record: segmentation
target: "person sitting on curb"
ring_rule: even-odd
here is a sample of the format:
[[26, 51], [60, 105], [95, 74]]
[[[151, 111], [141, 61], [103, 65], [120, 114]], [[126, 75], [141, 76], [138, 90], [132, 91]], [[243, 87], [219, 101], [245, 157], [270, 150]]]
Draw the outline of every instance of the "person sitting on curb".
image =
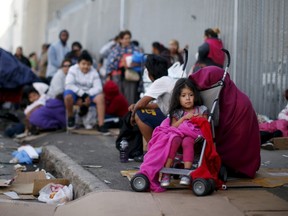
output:
[[[278, 115], [278, 119], [277, 120], [264, 122], [259, 124], [259, 127], [261, 139], [261, 148], [268, 150], [274, 150], [274, 146], [273, 141], [271, 141], [272, 138], [277, 137], [287, 137], [288, 135], [288, 102], [286, 106], [283, 110], [282, 109]], [[285, 96], [286, 101], [288, 101], [288, 89], [286, 89], [284, 93], [284, 98]]]
[[[164, 57], [151, 54], [147, 56], [147, 59], [145, 63], [145, 66], [148, 72], [149, 77], [152, 82], [147, 91], [141, 99], [135, 104], [131, 104], [128, 109], [128, 110], [132, 112], [131, 119], [131, 124], [133, 125], [136, 123], [140, 130], [146, 142], [148, 143], [152, 137], [152, 133], [155, 128], [160, 125], [162, 121], [166, 118], [168, 112], [171, 93], [175, 84], [175, 80], [168, 76], [168, 62]], [[134, 160], [139, 162], [143, 161], [143, 156], [139, 158], [134, 158]], [[151, 102], [155, 100], [158, 102]], [[144, 154], [145, 152], [145, 145], [144, 148]]]
[[34, 135], [38, 134], [40, 131], [55, 130], [65, 128], [66, 124], [65, 117], [65, 108], [63, 98], [50, 98], [45, 94], [49, 87], [44, 83], [36, 82], [31, 86], [27, 87], [25, 91], [28, 98], [30, 104], [26, 107], [24, 111], [25, 117], [25, 129], [24, 133], [16, 137], [23, 137], [29, 135], [30, 133]]
[[[108, 120], [106, 119], [118, 118], [121, 120], [128, 111], [128, 102], [124, 95], [119, 91], [119, 88], [115, 82], [111, 80], [110, 80], [105, 83], [103, 87], [103, 91], [105, 96], [105, 117], [106, 121]], [[107, 121], [111, 123], [108, 123], [109, 126], [113, 126], [113, 124], [109, 121]], [[120, 123], [118, 126], [120, 126], [121, 122]]]
[[73, 105], [76, 104], [80, 106], [81, 116], [87, 114], [90, 105], [96, 104], [97, 110], [98, 125], [97, 129], [104, 135], [108, 135], [109, 133], [108, 129], [104, 126], [105, 108], [105, 104], [103, 90], [101, 80], [99, 75], [96, 70], [92, 65], [93, 61], [91, 56], [87, 51], [83, 51], [79, 57], [78, 63], [70, 67], [67, 75], [65, 81], [64, 102], [65, 100], [66, 111], [68, 118], [68, 129], [72, 129], [75, 128], [75, 117], [73, 111]]
[[56, 73], [53, 77], [51, 81], [49, 89], [47, 95], [52, 98], [55, 98], [57, 95], [62, 94], [64, 93], [65, 87], [65, 79], [69, 69], [72, 63], [70, 59], [64, 59], [62, 62], [61, 67]]

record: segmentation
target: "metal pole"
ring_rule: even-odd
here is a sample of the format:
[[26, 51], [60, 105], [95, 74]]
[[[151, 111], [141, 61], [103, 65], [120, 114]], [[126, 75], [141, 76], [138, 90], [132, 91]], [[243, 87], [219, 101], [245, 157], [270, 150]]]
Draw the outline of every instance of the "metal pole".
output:
[[237, 64], [237, 41], [238, 25], [238, 0], [234, 0], [234, 29], [233, 36], [234, 34], [233, 41], [233, 80], [236, 84], [236, 74], [237, 66], [236, 68]]
[[125, 0], [121, 0], [120, 3], [120, 30], [124, 30], [125, 28], [124, 29], [125, 23]]

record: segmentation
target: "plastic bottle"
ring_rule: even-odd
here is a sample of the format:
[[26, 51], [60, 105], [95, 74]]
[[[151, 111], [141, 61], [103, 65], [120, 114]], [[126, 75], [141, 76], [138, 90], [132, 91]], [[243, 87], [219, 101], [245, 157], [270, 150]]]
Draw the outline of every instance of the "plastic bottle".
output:
[[120, 143], [120, 161], [121, 163], [125, 163], [128, 162], [128, 141], [124, 138], [123, 138]]

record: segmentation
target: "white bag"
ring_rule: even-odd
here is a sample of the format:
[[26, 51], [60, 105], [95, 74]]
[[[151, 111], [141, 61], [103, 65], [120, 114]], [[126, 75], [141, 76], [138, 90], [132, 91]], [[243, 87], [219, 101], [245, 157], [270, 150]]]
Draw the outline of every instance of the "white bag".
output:
[[183, 66], [185, 65], [180, 65], [180, 62], [176, 62], [169, 68], [168, 69], [168, 76], [171, 77], [175, 79], [186, 78], [187, 76], [186, 70], [183, 71]]
[[97, 118], [96, 107], [92, 106], [89, 106], [89, 108], [88, 112], [85, 116], [81, 117], [77, 114], [76, 117], [76, 124], [79, 125], [83, 124], [83, 126], [87, 129], [91, 129], [95, 126], [97, 122]]
[[86, 129], [92, 129], [96, 124], [97, 116], [96, 112], [96, 108], [94, 106], [90, 106], [89, 109], [88, 113], [84, 116], [82, 118], [83, 124]]
[[44, 202], [48, 204], [62, 204], [66, 202], [71, 201], [73, 198], [73, 187], [71, 184], [67, 187], [60, 184], [57, 184], [49, 183], [39, 191], [39, 195], [38, 200], [42, 202]]

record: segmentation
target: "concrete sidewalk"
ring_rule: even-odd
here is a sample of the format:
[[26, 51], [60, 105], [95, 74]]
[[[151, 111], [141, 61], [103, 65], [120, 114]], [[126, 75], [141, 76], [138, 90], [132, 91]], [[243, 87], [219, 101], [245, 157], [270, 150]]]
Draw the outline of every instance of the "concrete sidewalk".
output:
[[92, 192], [78, 199], [61, 206], [56, 206], [38, 203], [10, 201], [6, 201], [0, 200], [1, 216], [17, 216], [21, 215], [38, 216], [44, 215], [59, 216], [73, 216], [79, 215], [92, 216], [96, 215], [111, 216], [133, 216], [137, 215], [142, 216], [177, 216], [198, 215], [213, 216], [217, 215], [226, 216], [238, 216], [256, 215], [267, 216], [269, 215], [284, 216], [288, 215], [288, 207], [287, 202], [264, 190], [245, 190], [225, 191], [219, 191], [210, 196], [202, 197], [197, 197], [192, 195], [191, 191], [183, 190], [168, 191], [164, 193], [139, 193], [123, 191], [112, 191]]
[[[115, 147], [115, 141], [116, 137], [110, 136], [102, 136], [80, 135], [61, 133], [52, 133], [29, 143], [34, 146], [43, 146], [45, 149], [42, 156], [48, 171], [52, 171], [70, 180], [75, 188], [75, 196], [80, 198], [57, 208], [56, 207], [34, 202], [12, 201], [1, 199], [0, 202], [1, 215], [28, 215], [32, 216], [31, 207], [35, 208], [36, 215], [126, 215], [232, 215], [288, 215], [288, 187], [284, 186], [277, 188], [268, 190], [263, 188], [257, 189], [229, 189], [226, 191], [218, 191], [207, 197], [196, 197], [189, 189], [181, 190], [170, 190], [163, 193], [137, 193], [132, 191], [128, 180], [120, 175], [120, 170], [133, 169], [141, 164], [135, 162], [123, 163], [119, 163], [119, 153]], [[282, 155], [288, 155], [288, 151], [270, 151], [262, 150], [262, 167], [279, 167], [288, 168], [288, 159]], [[7, 154], [18, 146], [11, 140], [0, 138], [0, 147], [3, 151], [3, 158], [1, 154], [1, 161], [7, 160], [11, 157]], [[88, 168], [84, 165], [102, 166], [99, 168]]]

